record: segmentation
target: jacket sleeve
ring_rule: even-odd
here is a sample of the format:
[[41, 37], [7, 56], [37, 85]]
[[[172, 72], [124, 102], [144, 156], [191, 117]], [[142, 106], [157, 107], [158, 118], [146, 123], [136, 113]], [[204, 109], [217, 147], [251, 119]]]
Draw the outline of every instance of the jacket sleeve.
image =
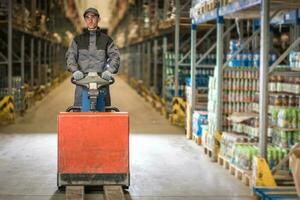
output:
[[117, 47], [114, 43], [112, 39], [110, 39], [108, 43], [107, 50], [108, 59], [108, 63], [107, 70], [114, 74], [118, 72], [120, 64], [120, 55], [119, 51]]
[[79, 69], [78, 66], [77, 58], [78, 56], [77, 43], [73, 40], [66, 53], [66, 59], [67, 67], [68, 71], [72, 72], [72, 73], [78, 70]]

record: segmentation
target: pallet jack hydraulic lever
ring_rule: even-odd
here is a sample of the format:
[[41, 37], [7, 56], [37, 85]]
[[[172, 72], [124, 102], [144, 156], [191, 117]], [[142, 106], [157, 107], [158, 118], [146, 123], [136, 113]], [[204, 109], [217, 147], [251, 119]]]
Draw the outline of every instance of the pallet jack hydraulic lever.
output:
[[[113, 77], [108, 81], [102, 78], [101, 77], [97, 72], [90, 72], [86, 74], [84, 78], [79, 80], [75, 80], [72, 76], [71, 81], [71, 82], [76, 85], [81, 86], [86, 89], [88, 90], [88, 98], [90, 102], [90, 106], [89, 111], [94, 112], [98, 111], [97, 110], [97, 106], [99, 95], [99, 93], [109, 85], [110, 85], [114, 84], [115, 80]], [[74, 111], [78, 111], [78, 112], [82, 111], [82, 106], [71, 106], [66, 109], [67, 112]], [[105, 107], [105, 111], [108, 112], [112, 111], [119, 112], [119, 109], [115, 107]]]

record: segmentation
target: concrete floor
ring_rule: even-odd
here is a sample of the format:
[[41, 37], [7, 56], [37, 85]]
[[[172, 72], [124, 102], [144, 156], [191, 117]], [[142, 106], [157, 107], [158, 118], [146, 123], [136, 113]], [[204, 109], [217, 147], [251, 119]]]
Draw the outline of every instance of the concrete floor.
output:
[[[126, 197], [135, 200], [189, 200], [204, 199], [215, 200], [231, 199], [238, 200], [251, 199], [249, 189], [218, 165], [210, 162], [208, 158], [202, 153], [203, 149], [191, 141], [185, 139], [184, 129], [173, 126], [161, 116], [121, 79], [117, 78], [116, 83], [112, 88], [113, 104], [123, 111], [128, 111], [130, 115], [131, 131], [130, 141], [131, 177], [131, 186]], [[18, 200], [22, 199], [39, 200], [53, 200], [64, 199], [64, 192], [57, 191], [56, 184], [56, 165], [57, 153], [56, 116], [59, 111], [64, 111], [66, 107], [72, 103], [74, 87], [66, 80], [33, 108], [22, 118], [18, 119], [16, 124], [0, 128], [0, 200]], [[91, 192], [87, 194], [87, 199], [103, 199], [103, 192]]]

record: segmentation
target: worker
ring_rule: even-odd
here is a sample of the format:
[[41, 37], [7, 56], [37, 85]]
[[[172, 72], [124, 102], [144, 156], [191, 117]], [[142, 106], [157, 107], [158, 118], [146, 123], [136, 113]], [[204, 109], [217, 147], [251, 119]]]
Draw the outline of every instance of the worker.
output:
[[[89, 8], [85, 10], [83, 15], [85, 23], [87, 27], [83, 32], [83, 33], [75, 37], [72, 41], [66, 53], [67, 69], [72, 73], [75, 80], [79, 80], [83, 78], [85, 73], [92, 72], [96, 72], [101, 73], [102, 78], [106, 80], [110, 80], [114, 74], [118, 72], [119, 67], [120, 63], [120, 56], [119, 51], [112, 39], [101, 31], [98, 25], [101, 19], [98, 10], [94, 8]], [[75, 94], [74, 106], [82, 106], [82, 93], [83, 87], [76, 85]], [[105, 89], [107, 94], [106, 96], [105, 103], [106, 107], [111, 105], [109, 90], [108, 85]]]

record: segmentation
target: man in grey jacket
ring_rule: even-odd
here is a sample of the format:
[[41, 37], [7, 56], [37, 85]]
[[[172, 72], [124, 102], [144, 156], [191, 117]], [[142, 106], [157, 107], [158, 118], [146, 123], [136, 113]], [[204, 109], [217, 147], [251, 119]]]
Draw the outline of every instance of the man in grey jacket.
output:
[[[84, 77], [84, 73], [93, 72], [97, 72], [102, 73], [102, 78], [108, 80], [112, 79], [112, 74], [117, 73], [119, 68], [120, 62], [120, 55], [118, 49], [111, 38], [100, 31], [98, 24], [100, 20], [100, 16], [98, 11], [94, 8], [88, 8], [84, 13], [84, 19], [87, 27], [82, 34], [75, 37], [72, 42], [66, 53], [67, 66], [68, 70], [72, 73], [75, 80], [79, 80]], [[74, 106], [82, 106], [82, 87], [76, 85]], [[107, 87], [107, 94], [105, 102], [106, 106], [110, 106], [111, 103], [110, 100], [109, 88]]]

